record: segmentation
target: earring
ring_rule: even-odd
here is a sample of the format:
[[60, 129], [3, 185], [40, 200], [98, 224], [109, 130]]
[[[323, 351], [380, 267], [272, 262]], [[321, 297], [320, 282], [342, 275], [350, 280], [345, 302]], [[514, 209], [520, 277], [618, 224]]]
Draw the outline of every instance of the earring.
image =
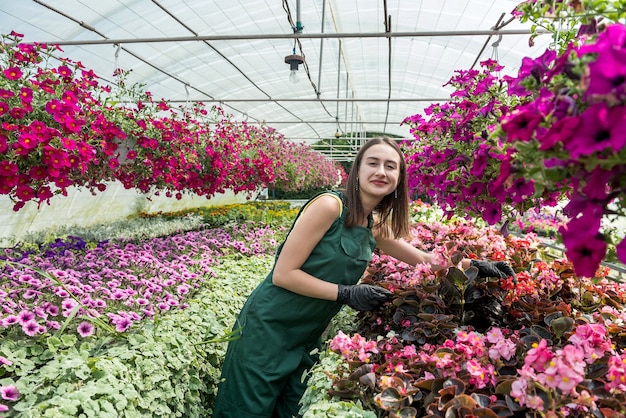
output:
[[355, 190], [358, 191], [359, 189], [359, 178], [357, 177], [356, 181], [356, 185]]
[[398, 191], [397, 193], [397, 187], [394, 192], [394, 198], [398, 199], [397, 198], [398, 194], [397, 196]]

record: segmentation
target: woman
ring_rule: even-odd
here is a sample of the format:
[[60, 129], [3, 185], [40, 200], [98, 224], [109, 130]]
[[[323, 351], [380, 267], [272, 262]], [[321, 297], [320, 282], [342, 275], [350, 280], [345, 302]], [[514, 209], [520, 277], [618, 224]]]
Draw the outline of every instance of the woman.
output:
[[[333, 317], [346, 304], [357, 310], [375, 310], [391, 298], [391, 292], [378, 286], [357, 284], [368, 264], [376, 246], [388, 255], [410, 264], [429, 263], [435, 271], [447, 266], [435, 265], [430, 254], [417, 249], [401, 238], [409, 235], [409, 203], [405, 160], [396, 142], [386, 137], [370, 139], [358, 152], [347, 181], [346, 193], [328, 192], [318, 195], [307, 203], [300, 212], [285, 241], [278, 249], [273, 269], [249, 297], [240, 314], [234, 328], [240, 329], [239, 338], [229, 343], [214, 411], [214, 418], [289, 417], [298, 416], [299, 401], [305, 390], [304, 374], [317, 360], [310, 352], [320, 346], [320, 337]], [[506, 263], [475, 262], [465, 258], [461, 264], [464, 269], [476, 263], [481, 276], [507, 277], [515, 274]]]

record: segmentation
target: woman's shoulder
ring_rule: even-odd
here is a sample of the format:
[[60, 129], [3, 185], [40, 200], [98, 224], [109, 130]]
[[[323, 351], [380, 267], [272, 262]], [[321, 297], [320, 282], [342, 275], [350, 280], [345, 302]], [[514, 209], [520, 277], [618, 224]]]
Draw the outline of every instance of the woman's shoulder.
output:
[[307, 202], [302, 210], [304, 211], [311, 206], [315, 206], [316, 209], [325, 211], [334, 212], [340, 214], [342, 213], [344, 204], [343, 199], [341, 192], [336, 191], [332, 190], [321, 192], [316, 195]]

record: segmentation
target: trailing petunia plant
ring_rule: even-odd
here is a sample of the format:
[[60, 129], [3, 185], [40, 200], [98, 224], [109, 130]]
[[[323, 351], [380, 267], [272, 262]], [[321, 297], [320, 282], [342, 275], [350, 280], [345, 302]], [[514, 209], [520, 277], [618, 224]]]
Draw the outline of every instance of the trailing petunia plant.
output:
[[[267, 126], [253, 126], [234, 120], [217, 107], [208, 109], [201, 103], [173, 108], [166, 100], [156, 100], [139, 85], [126, 83], [127, 72], [119, 68], [115, 72], [116, 85], [101, 84], [98, 76], [79, 62], [57, 57], [62, 52], [59, 47], [22, 42], [23, 35], [14, 33], [3, 35], [0, 45], [0, 194], [9, 196], [14, 202], [14, 210], [20, 210], [29, 200], [43, 204], [56, 195], [66, 195], [69, 187], [86, 187], [94, 193], [104, 191], [109, 181], [118, 180], [127, 188], [133, 188], [147, 195], [164, 193], [180, 199], [185, 192], [209, 197], [228, 189], [236, 193], [253, 191], [260, 187], [276, 184], [286, 190], [310, 187], [332, 187], [345, 174], [339, 164], [324, 157], [307, 146], [294, 144]], [[286, 174], [283, 167], [290, 167], [290, 174]]]
[[[593, 277], [601, 262], [607, 255], [626, 263], [626, 242], [623, 234], [609, 234], [613, 221], [626, 215], [624, 204], [626, 197], [626, 107], [625, 68], [622, 64], [626, 55], [626, 26], [610, 21], [623, 15], [623, 11], [603, 8], [594, 19], [594, 11], [577, 3], [527, 1], [518, 7], [516, 14], [533, 11], [529, 20], [552, 19], [550, 13], [555, 12], [560, 20], [583, 25], [575, 42], [564, 43], [570, 36], [561, 37], [558, 50], [549, 49], [536, 58], [524, 58], [517, 76], [498, 77], [494, 74], [499, 68], [495, 62], [485, 61], [483, 72], [461, 71], [449, 81], [456, 89], [449, 103], [433, 105], [426, 110], [429, 120], [417, 114], [405, 120], [411, 127], [416, 140], [405, 143], [409, 156], [409, 181], [413, 190], [439, 204], [447, 215], [481, 216], [490, 226], [502, 222], [503, 226], [530, 209], [566, 203], [564, 211], [567, 218], [557, 238], [563, 242], [579, 276]], [[544, 22], [543, 27], [555, 29]]]
[[595, 33], [600, 29], [609, 24], [619, 22], [626, 18], [626, 4], [623, 0], [615, 1], [585, 1], [577, 0], [573, 1], [533, 0], [525, 0], [516, 6], [511, 14], [519, 19], [521, 23], [532, 22], [531, 29], [532, 33], [528, 44], [533, 45], [535, 39], [539, 36], [546, 36], [545, 31], [552, 39], [555, 49], [561, 50], [571, 43], [578, 43], [589, 35]]
[[510, 174], [514, 177], [535, 178], [537, 192], [548, 190], [554, 192], [561, 191], [567, 194], [568, 202], [564, 209], [569, 221], [559, 229], [569, 259], [573, 261], [577, 275], [591, 277], [606, 255], [608, 245], [615, 245], [617, 257], [626, 263], [626, 242], [623, 235], [615, 242], [610, 241], [610, 235], [600, 233], [603, 219], [626, 216], [626, 82], [626, 66], [622, 65], [626, 53], [626, 27], [621, 24], [614, 24], [581, 46], [570, 44], [561, 55], [549, 51], [531, 64], [522, 68], [518, 77], [508, 79], [511, 93], [529, 97], [528, 101], [503, 118], [493, 135], [517, 148], [514, 163], [516, 171]]
[[407, 155], [409, 184], [412, 191], [431, 200], [444, 210], [447, 216], [457, 215], [480, 216], [492, 226], [515, 211], [524, 212], [532, 207], [555, 204], [558, 196], [549, 192], [536, 194], [533, 180], [519, 177], [512, 180], [509, 175], [515, 149], [511, 144], [501, 141], [492, 135], [492, 131], [499, 120], [522, 101], [518, 96], [506, 94], [506, 86], [496, 73], [503, 68], [492, 59], [481, 62], [482, 70], [459, 71], [448, 83], [456, 89], [448, 103], [430, 105], [425, 111], [428, 119], [418, 114], [407, 118], [402, 122], [410, 126], [414, 139], [404, 143]]

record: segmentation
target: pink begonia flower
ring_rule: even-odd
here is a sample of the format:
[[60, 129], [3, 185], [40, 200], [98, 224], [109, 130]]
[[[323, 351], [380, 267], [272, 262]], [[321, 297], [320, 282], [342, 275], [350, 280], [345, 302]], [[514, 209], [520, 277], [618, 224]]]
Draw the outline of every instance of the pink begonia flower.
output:
[[539, 396], [531, 396], [527, 398], [526, 402], [526, 406], [530, 407], [529, 408], [541, 411], [544, 409], [544, 403], [543, 399]]
[[609, 369], [606, 376], [607, 381], [605, 384], [606, 389], [611, 392], [626, 392], [626, 353], [623, 353], [619, 356], [611, 356], [608, 361], [608, 365]]
[[517, 402], [521, 404], [525, 404], [527, 397], [528, 382], [525, 378], [521, 378], [514, 381], [511, 386], [511, 390], [510, 394]]
[[0, 356], [0, 364], [3, 365], [7, 365], [9, 366], [13, 364], [11, 361], [2, 356]]
[[550, 388], [557, 388], [565, 392], [574, 392], [577, 384], [583, 381], [585, 377], [585, 370], [584, 353], [579, 349], [572, 345], [567, 345], [557, 352], [554, 358], [548, 363], [544, 373], [538, 376], [538, 380]]
[[455, 366], [456, 361], [455, 360], [450, 353], [446, 353], [442, 355], [441, 354], [437, 355], [434, 356], [436, 361], [436, 367], [439, 369], [447, 369]]
[[488, 364], [484, 366], [475, 360], [468, 360], [465, 367], [471, 377], [469, 382], [475, 386], [480, 389], [484, 388], [489, 385], [495, 385], [495, 368], [492, 364]]
[[412, 345], [407, 345], [402, 348], [401, 354], [402, 356], [408, 358], [412, 358], [417, 356], [417, 351], [415, 346], [411, 344]]
[[602, 323], [593, 323], [591, 324], [584, 324], [577, 327], [575, 334], [570, 336], [569, 341], [576, 346], [583, 350], [585, 359], [589, 365], [597, 359], [603, 357], [605, 352], [612, 350], [612, 344]]
[[532, 367], [536, 370], [541, 372], [545, 369], [545, 365], [554, 357], [554, 355], [547, 345], [547, 341], [543, 338], [538, 345], [533, 344], [533, 348], [528, 351], [524, 360], [524, 366]]
[[501, 358], [508, 360], [512, 358], [515, 355], [517, 346], [514, 342], [508, 339], [501, 339], [495, 344], [490, 347], [488, 351], [489, 357], [493, 360], [497, 360]]
[[427, 371], [424, 372], [424, 377], [422, 377], [426, 380], [430, 380], [435, 378], [435, 376], [431, 373]]

